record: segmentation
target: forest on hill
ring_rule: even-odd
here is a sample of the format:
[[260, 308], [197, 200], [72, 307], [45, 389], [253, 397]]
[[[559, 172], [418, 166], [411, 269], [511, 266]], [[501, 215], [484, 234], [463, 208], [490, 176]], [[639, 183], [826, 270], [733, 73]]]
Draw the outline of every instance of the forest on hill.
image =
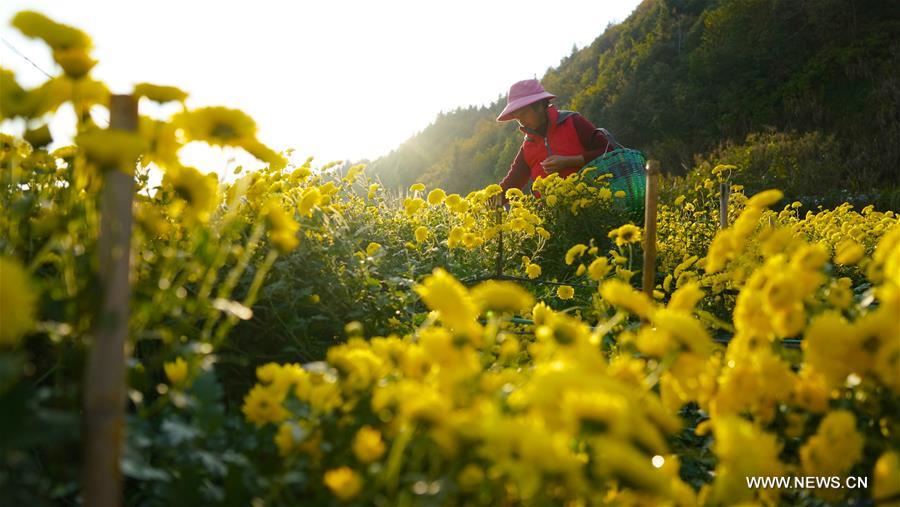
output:
[[[609, 26], [590, 46], [574, 51], [542, 77], [543, 86], [558, 96], [556, 102], [561, 108], [579, 111], [599, 126], [607, 127], [623, 144], [643, 150], [650, 158], [659, 159], [667, 172], [682, 175], [706, 161], [738, 164], [750, 186], [777, 185], [791, 197], [820, 197], [877, 202], [896, 208], [900, 199], [900, 73], [900, 2], [873, 0], [645, 0], [623, 23]], [[499, 124], [494, 119], [505, 103], [505, 95], [487, 107], [465, 107], [439, 115], [432, 124], [387, 155], [372, 162], [370, 172], [377, 175], [388, 188], [405, 187], [416, 181], [463, 193], [502, 179], [522, 140], [513, 123]]]

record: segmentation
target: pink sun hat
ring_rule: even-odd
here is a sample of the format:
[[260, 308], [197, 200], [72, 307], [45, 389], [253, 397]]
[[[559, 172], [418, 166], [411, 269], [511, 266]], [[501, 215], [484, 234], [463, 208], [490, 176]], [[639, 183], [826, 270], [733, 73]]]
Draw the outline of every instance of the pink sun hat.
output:
[[546, 91], [537, 79], [529, 79], [516, 82], [510, 87], [507, 99], [507, 105], [496, 119], [501, 122], [513, 120], [513, 115], [517, 110], [546, 98], [555, 98], [556, 96]]

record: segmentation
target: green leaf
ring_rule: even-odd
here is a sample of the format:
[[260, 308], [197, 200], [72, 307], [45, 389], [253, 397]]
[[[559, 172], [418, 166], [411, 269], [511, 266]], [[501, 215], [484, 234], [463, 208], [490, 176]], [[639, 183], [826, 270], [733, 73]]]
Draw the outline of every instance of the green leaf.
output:
[[180, 421], [171, 419], [167, 419], [162, 424], [162, 432], [168, 444], [176, 446], [189, 442], [200, 436], [200, 431], [192, 426]]
[[127, 477], [142, 481], [156, 481], [167, 482], [171, 480], [169, 473], [164, 470], [152, 467], [146, 462], [141, 454], [134, 451], [130, 446], [126, 445], [123, 457], [120, 462], [122, 473]]

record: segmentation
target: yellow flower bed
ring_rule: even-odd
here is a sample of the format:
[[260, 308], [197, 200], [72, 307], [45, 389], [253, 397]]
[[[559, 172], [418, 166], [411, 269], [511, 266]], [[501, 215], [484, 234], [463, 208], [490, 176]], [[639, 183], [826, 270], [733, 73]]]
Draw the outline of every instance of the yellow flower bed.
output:
[[[735, 335], [725, 347], [716, 344], [694, 310], [706, 295], [697, 281], [682, 283], [663, 306], [615, 278], [599, 281], [600, 303], [620, 312], [611, 320], [594, 325], [539, 304], [532, 311], [535, 326], [526, 335], [515, 335], [505, 319], [529, 302], [512, 285], [499, 289], [485, 283], [469, 291], [443, 270], [437, 270], [417, 288], [433, 315], [410, 335], [353, 339], [329, 350], [327, 362], [310, 367], [267, 365], [260, 375], [261, 383], [247, 396], [245, 411], [254, 404], [257, 390], [272, 390], [270, 399], [296, 410], [267, 410], [247, 415], [256, 424], [279, 423], [306, 428], [283, 464], [290, 468], [304, 453], [297, 443], [332, 449], [311, 456], [308, 471], [326, 476], [336, 468], [353, 470], [367, 485], [351, 489], [353, 498], [400, 495], [404, 478], [418, 474], [448, 490], [450, 503], [564, 503], [574, 501], [622, 503], [720, 504], [747, 501], [779, 502], [783, 491], [747, 488], [746, 477], [792, 475], [847, 477], [852, 471], [869, 476], [871, 469], [858, 469], [863, 443], [882, 451], [887, 464], [895, 416], [876, 407], [897, 403], [900, 374], [900, 227], [893, 225], [881, 235], [866, 266], [872, 299], [837, 305], [822, 293], [834, 281], [833, 260], [824, 246], [794, 237], [774, 245], [781, 227], [757, 236], [747, 221], [767, 223], [763, 216], [779, 195], [772, 193], [752, 198], [734, 227], [716, 236], [713, 243], [730, 241], [720, 265], [707, 268], [706, 277], [742, 259], [753, 243], [770, 252], [747, 272], [734, 309]], [[686, 428], [679, 411], [689, 402], [697, 405], [706, 418], [696, 433], [712, 436], [718, 461], [714, 480], [696, 492], [679, 478], [679, 457], [672, 454], [671, 437]], [[800, 355], [779, 345], [782, 338], [803, 336]], [[846, 497], [847, 490], [813, 490], [826, 501]], [[618, 346], [606, 352], [599, 344], [610, 330]], [[869, 431], [860, 425], [862, 419], [875, 421], [887, 434]], [[569, 251], [567, 263], [583, 255], [588, 248], [581, 244]], [[615, 323], [631, 315], [644, 323], [623, 328]], [[798, 452], [782, 453], [787, 442], [802, 442]], [[747, 229], [737, 244], [732, 231]]]

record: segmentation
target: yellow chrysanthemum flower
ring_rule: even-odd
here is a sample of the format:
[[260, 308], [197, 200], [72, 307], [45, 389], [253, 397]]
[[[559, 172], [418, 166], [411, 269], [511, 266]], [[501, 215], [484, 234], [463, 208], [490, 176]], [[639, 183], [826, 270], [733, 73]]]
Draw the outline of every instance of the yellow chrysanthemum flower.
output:
[[82, 149], [89, 161], [95, 164], [102, 170], [119, 170], [129, 174], [133, 173], [138, 158], [148, 147], [146, 140], [136, 133], [117, 130], [105, 130], [95, 129], [76, 135], [75, 143]]
[[606, 257], [598, 257], [589, 265], [587, 271], [590, 278], [595, 281], [600, 281], [610, 272], [611, 268]]
[[527, 275], [530, 279], [534, 279], [540, 276], [542, 271], [540, 265], [533, 263], [529, 263], [526, 267], [525, 271]]
[[[639, 490], [658, 497], [665, 495], [668, 489], [668, 482], [666, 477], [656, 471], [647, 456], [628, 443], [616, 438], [601, 437], [596, 439], [596, 458], [591, 460], [594, 464], [594, 472], [597, 476], [615, 479], [621, 483], [632, 484]], [[614, 504], [621, 503], [614, 500]], [[628, 501], [623, 503], [632, 503]]]
[[765, 208], [773, 205], [782, 199], [784, 195], [782, 191], [775, 189], [769, 189], [756, 194], [749, 199], [746, 204], [747, 207]]
[[463, 235], [462, 240], [463, 245], [468, 249], [473, 249], [479, 246], [483, 243], [483, 239], [475, 234], [470, 232], [468, 232]]
[[442, 203], [446, 197], [446, 192], [442, 189], [438, 188], [433, 190], [428, 194], [427, 198], [427, 202], [431, 205], [438, 205]]
[[777, 476], [782, 474], [784, 468], [778, 458], [780, 446], [775, 436], [764, 432], [750, 422], [735, 416], [726, 416], [713, 420], [715, 439], [714, 450], [719, 460], [716, 470], [716, 477], [711, 490], [711, 500], [718, 502], [735, 502], [753, 499], [754, 490], [748, 488], [746, 482], [747, 476]]
[[817, 433], [799, 450], [804, 473], [809, 476], [842, 476], [847, 472], [861, 459], [864, 442], [862, 436], [856, 431], [856, 421], [854, 416], [851, 412], [844, 410], [837, 410], [827, 414], [820, 424]]
[[726, 171], [736, 170], [736, 166], [732, 165], [728, 165], [720, 164], [714, 167], [711, 172], [715, 175], [718, 175]]
[[67, 49], [57, 49], [53, 51], [53, 57], [55, 62], [62, 68], [66, 75], [74, 80], [80, 79], [87, 75], [90, 71], [98, 62], [91, 57], [86, 49], [82, 48], [69, 48]]
[[146, 140], [148, 148], [142, 155], [140, 161], [141, 167], [146, 167], [152, 162], [165, 170], [181, 165], [177, 154], [182, 145], [176, 134], [176, 129], [171, 123], [150, 118], [142, 115], [139, 119], [139, 135]]
[[449, 209], [453, 209], [461, 203], [462, 197], [458, 194], [453, 193], [447, 196], [444, 200], [444, 205]]
[[426, 206], [426, 201], [418, 197], [412, 198], [406, 198], [403, 203], [404, 211], [407, 216], [411, 217], [418, 213], [422, 209]]
[[571, 300], [574, 296], [574, 288], [567, 285], [563, 285], [558, 287], [556, 292], [558, 297], [563, 300]]
[[457, 247], [461, 242], [465, 233], [465, 229], [459, 226], [454, 226], [450, 231], [448, 238], [448, 247], [452, 249]]
[[311, 175], [311, 170], [308, 165], [304, 164], [296, 169], [291, 173], [291, 180], [295, 182], [302, 182]]
[[365, 251], [367, 255], [371, 257], [372, 256], [376, 254], [382, 247], [379, 243], [375, 242], [370, 242], [367, 246]]
[[881, 455], [874, 466], [873, 474], [873, 482], [872, 499], [880, 505], [882, 501], [888, 498], [896, 498], [900, 493], [900, 455], [895, 451], [887, 451]]
[[213, 107], [206, 107], [177, 114], [173, 121], [184, 131], [188, 141], [203, 141], [212, 145], [227, 146], [238, 146], [247, 139], [255, 139], [257, 128], [255, 121], [248, 115], [239, 110], [217, 106]]
[[174, 86], [164, 86], [147, 83], [140, 83], [134, 86], [133, 95], [137, 97], [144, 97], [150, 100], [158, 103], [177, 102], [183, 102], [188, 98], [188, 93]]
[[524, 193], [518, 188], [513, 187], [508, 189], [505, 194], [506, 198], [510, 200], [520, 199], [520, 198], [524, 197]]
[[357, 164], [350, 167], [347, 172], [342, 179], [343, 182], [347, 184], [353, 184], [360, 175], [364, 172], [365, 168], [365, 164]]
[[667, 306], [670, 310], [689, 313], [693, 311], [697, 303], [704, 297], [704, 293], [696, 282], [689, 282], [676, 290], [673, 294]]
[[613, 279], [604, 282], [601, 287], [601, 296], [612, 304], [623, 308], [643, 318], [649, 318], [653, 313], [655, 308], [651, 300], [646, 294], [637, 291], [628, 284], [622, 281]]
[[163, 185], [171, 187], [186, 206], [175, 206], [176, 212], [187, 211], [190, 218], [196, 219], [202, 223], [208, 222], [212, 212], [217, 204], [218, 179], [215, 173], [204, 174], [192, 167], [177, 166], [167, 169], [163, 181]]
[[538, 326], [545, 324], [553, 313], [553, 312], [546, 303], [542, 302], [538, 302], [532, 309], [532, 319], [537, 327]]
[[54, 50], [62, 50], [74, 48], [86, 49], [91, 47], [90, 37], [82, 31], [73, 27], [55, 22], [42, 14], [31, 11], [21, 11], [13, 19], [11, 24], [26, 36], [32, 38], [40, 38]]
[[625, 224], [613, 230], [608, 233], [608, 237], [615, 240], [616, 245], [621, 246], [634, 243], [641, 241], [641, 229], [633, 224]]
[[474, 322], [478, 315], [478, 310], [467, 289], [451, 275], [441, 268], [436, 268], [430, 276], [426, 277], [422, 284], [415, 287], [416, 293], [420, 295], [429, 309], [437, 311], [441, 319], [452, 327], [466, 329]]
[[386, 446], [379, 431], [369, 426], [364, 426], [357, 431], [353, 441], [352, 448], [354, 454], [361, 463], [366, 464], [376, 461], [382, 457], [386, 450]]
[[272, 242], [280, 252], [285, 253], [289, 252], [296, 248], [299, 243], [296, 233], [299, 229], [299, 225], [283, 208], [278, 199], [272, 199], [266, 203], [263, 213], [269, 228], [269, 237]]
[[570, 248], [567, 252], [565, 256], [565, 263], [568, 265], [572, 265], [576, 257], [581, 257], [588, 248], [588, 246], [583, 244], [576, 244]]
[[170, 384], [174, 386], [179, 386], [183, 384], [187, 377], [188, 373], [188, 366], [186, 362], [182, 357], [178, 357], [175, 361], [169, 362], [165, 362], [163, 366], [165, 374], [168, 379]]
[[409, 191], [411, 192], [415, 192], [424, 191], [426, 187], [423, 183], [415, 183], [409, 187]]
[[18, 344], [22, 337], [32, 329], [34, 322], [37, 297], [27, 273], [18, 261], [7, 257], [0, 257], [0, 346], [14, 346]]
[[290, 414], [282, 405], [285, 394], [279, 390], [260, 385], [255, 385], [245, 397], [242, 410], [247, 420], [254, 423], [258, 428], [268, 423], [277, 423], [286, 419]]
[[799, 374], [793, 388], [791, 395], [793, 403], [802, 408], [812, 413], [823, 413], [828, 409], [829, 393], [829, 389], [826, 383], [824, 376], [805, 365]]
[[498, 194], [502, 193], [503, 191], [502, 187], [498, 184], [491, 184], [484, 188], [485, 197], [491, 197]]
[[817, 271], [823, 268], [829, 259], [829, 255], [825, 245], [818, 244], [806, 244], [797, 249], [791, 259], [791, 267], [794, 268], [809, 271]]
[[429, 231], [427, 227], [423, 226], [420, 226], [415, 229], [414, 235], [417, 243], [421, 243], [425, 241], [429, 236]]
[[287, 164], [287, 159], [279, 153], [273, 150], [255, 138], [248, 138], [236, 141], [233, 145], [242, 149], [259, 160], [269, 164], [270, 168], [277, 170], [283, 169]]
[[855, 329], [837, 312], [826, 312], [813, 318], [804, 332], [804, 338], [801, 346], [805, 354], [805, 362], [825, 377], [829, 386], [834, 387], [842, 385], [847, 376], [851, 373], [856, 372], [862, 373], [861, 366], [865, 364], [864, 353], [861, 349]]
[[323, 196], [319, 188], [315, 186], [313, 186], [306, 189], [303, 193], [298, 206], [298, 211], [302, 216], [311, 217], [314, 208], [321, 204]]
[[507, 359], [515, 357], [520, 351], [520, 346], [519, 342], [515, 338], [507, 336], [500, 345], [499, 357], [502, 359]]
[[833, 281], [828, 288], [827, 295], [827, 299], [830, 304], [839, 309], [845, 309], [853, 302], [852, 281], [849, 277], [842, 277]]
[[363, 486], [363, 482], [360, 476], [351, 468], [345, 466], [336, 469], [328, 470], [324, 475], [324, 483], [339, 500], [346, 502], [351, 500], [358, 496]]
[[483, 312], [489, 310], [499, 312], [517, 313], [532, 307], [535, 301], [531, 293], [514, 283], [490, 280], [481, 283], [472, 289], [471, 297]]
[[661, 330], [669, 333], [674, 337], [688, 350], [693, 354], [704, 357], [708, 356], [712, 349], [712, 339], [700, 322], [686, 313], [665, 308], [657, 310], [653, 313], [652, 319], [654, 324]]
[[862, 259], [865, 254], [865, 248], [854, 240], [847, 240], [836, 245], [835, 250], [834, 262], [841, 265], [855, 265]]

